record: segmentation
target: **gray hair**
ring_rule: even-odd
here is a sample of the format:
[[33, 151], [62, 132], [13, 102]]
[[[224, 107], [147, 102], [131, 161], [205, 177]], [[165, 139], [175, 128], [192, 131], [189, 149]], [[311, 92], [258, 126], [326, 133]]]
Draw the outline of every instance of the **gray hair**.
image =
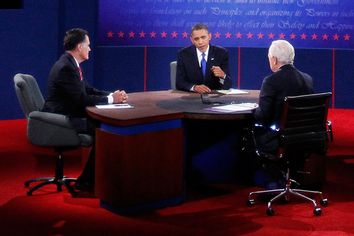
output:
[[269, 48], [268, 54], [271, 56], [276, 57], [281, 64], [293, 64], [295, 55], [295, 51], [294, 48], [288, 41], [284, 40], [276, 40], [274, 41], [273, 41]]

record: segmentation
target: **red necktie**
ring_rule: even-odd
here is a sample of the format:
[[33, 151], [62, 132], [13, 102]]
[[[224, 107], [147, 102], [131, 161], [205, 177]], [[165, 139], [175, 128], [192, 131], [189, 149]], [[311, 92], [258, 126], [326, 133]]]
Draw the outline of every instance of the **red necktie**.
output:
[[81, 67], [78, 67], [79, 72], [80, 76], [80, 80], [82, 81], [83, 80], [83, 76], [82, 72]]

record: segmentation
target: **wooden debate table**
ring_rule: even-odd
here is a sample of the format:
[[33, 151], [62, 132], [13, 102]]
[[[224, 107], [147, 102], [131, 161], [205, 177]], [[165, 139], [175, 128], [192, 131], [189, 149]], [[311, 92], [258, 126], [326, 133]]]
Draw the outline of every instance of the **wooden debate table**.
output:
[[[119, 109], [100, 109], [96, 107], [88, 107], [87, 111], [90, 117], [100, 122], [100, 127], [96, 129], [96, 169], [95, 192], [104, 207], [122, 214], [127, 214], [146, 209], [152, 209], [180, 203], [185, 199], [186, 164], [192, 156], [198, 156], [209, 152], [210, 140], [204, 145], [194, 148], [193, 144], [196, 132], [201, 140], [206, 138], [211, 130], [211, 126], [236, 123], [250, 120], [252, 111], [247, 111], [231, 113], [221, 113], [205, 109], [216, 105], [214, 104], [203, 104], [199, 94], [171, 90], [146, 92], [130, 93], [128, 103], [135, 108]], [[215, 102], [221, 102], [225, 104], [248, 102], [258, 102], [259, 91], [250, 90], [247, 94], [237, 95], [210, 95], [210, 101]], [[202, 132], [207, 125], [209, 132]], [[220, 133], [220, 126], [213, 131]], [[220, 139], [220, 135], [212, 135], [214, 136]]]

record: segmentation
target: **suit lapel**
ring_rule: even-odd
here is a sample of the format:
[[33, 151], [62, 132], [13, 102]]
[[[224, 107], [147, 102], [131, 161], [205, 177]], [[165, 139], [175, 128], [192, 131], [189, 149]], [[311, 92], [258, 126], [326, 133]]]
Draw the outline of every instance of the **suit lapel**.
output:
[[191, 51], [192, 57], [190, 58], [193, 58], [192, 64], [192, 68], [198, 68], [195, 71], [196, 79], [198, 83], [203, 83], [204, 80], [201, 68], [198, 61], [198, 56], [196, 51], [196, 47], [194, 46], [191, 47]]
[[80, 77], [81, 79], [80, 73], [75, 60], [69, 53], [66, 53], [66, 55], [68, 58], [68, 59], [70, 62], [74, 70], [75, 70], [79, 81], [81, 81]]
[[199, 68], [198, 56], [197, 55], [196, 48], [194, 47], [191, 48], [191, 54], [194, 55], [190, 58], [193, 58], [193, 65], [195, 68]]
[[68, 53], [64, 54], [68, 57], [68, 59], [71, 63], [74, 68], [77, 68], [77, 65], [74, 58]]

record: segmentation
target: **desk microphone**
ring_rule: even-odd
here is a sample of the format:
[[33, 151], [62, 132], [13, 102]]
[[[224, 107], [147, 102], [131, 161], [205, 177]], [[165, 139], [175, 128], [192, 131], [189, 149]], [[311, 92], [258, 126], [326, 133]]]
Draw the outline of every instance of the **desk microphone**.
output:
[[211, 101], [210, 96], [209, 98], [209, 94], [205, 93], [202, 93], [201, 96], [201, 100], [203, 104], [208, 104], [219, 105], [224, 103], [216, 101]]
[[203, 104], [212, 104], [211, 100], [210, 99], [208, 94], [204, 93], [202, 93], [201, 96], [201, 100]]

